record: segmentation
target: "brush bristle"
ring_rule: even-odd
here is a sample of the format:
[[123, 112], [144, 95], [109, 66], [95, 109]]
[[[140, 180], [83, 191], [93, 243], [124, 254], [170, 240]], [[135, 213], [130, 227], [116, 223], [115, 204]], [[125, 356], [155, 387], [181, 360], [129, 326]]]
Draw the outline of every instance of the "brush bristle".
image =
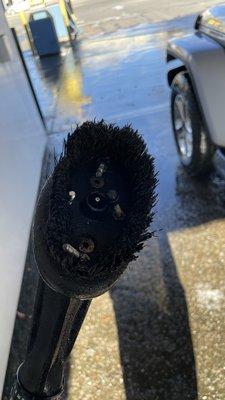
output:
[[[155, 202], [155, 194], [156, 178], [153, 159], [147, 152], [145, 143], [139, 134], [128, 125], [122, 128], [102, 122], [86, 122], [69, 135], [64, 144], [64, 150], [56, 166], [52, 176], [52, 187], [50, 199], [48, 220], [45, 229], [45, 235], [47, 246], [47, 250], [55, 262], [60, 273], [72, 279], [81, 278], [85, 280], [96, 282], [101, 279], [106, 280], [113, 276], [116, 280], [126, 267], [128, 263], [136, 258], [138, 252], [142, 249], [144, 241], [153, 235], [148, 231], [153, 215], [152, 209]], [[94, 165], [103, 158], [108, 160], [121, 171], [121, 176], [125, 181], [123, 186], [128, 188], [129, 202], [124, 221], [118, 223], [118, 232], [107, 248], [98, 244], [93, 255], [87, 263], [82, 263], [74, 257], [63, 250], [63, 243], [74, 243], [74, 231], [76, 231], [76, 219], [68, 200], [68, 193], [74, 180], [74, 173]], [[75, 178], [79, 187], [79, 179]]]

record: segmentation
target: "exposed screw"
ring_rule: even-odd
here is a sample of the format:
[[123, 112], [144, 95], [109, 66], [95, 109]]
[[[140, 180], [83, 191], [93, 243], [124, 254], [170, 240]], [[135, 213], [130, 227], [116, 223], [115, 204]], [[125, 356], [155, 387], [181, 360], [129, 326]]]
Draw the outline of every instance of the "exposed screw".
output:
[[81, 254], [72, 246], [69, 244], [63, 244], [63, 250], [67, 252], [73, 256], [75, 256], [75, 257], [80, 259], [81, 262], [86, 262], [90, 261], [90, 257], [86, 254], [83, 253]]
[[72, 204], [72, 202], [75, 198], [76, 196], [76, 192], [74, 191], [69, 191], [70, 200], [70, 204]]
[[106, 170], [106, 165], [104, 163], [100, 163], [100, 164], [96, 172], [96, 176], [97, 178], [102, 177], [103, 174]]
[[67, 243], [62, 245], [63, 249], [63, 250], [72, 255], [76, 257], [76, 258], [80, 258], [80, 253], [71, 245]]

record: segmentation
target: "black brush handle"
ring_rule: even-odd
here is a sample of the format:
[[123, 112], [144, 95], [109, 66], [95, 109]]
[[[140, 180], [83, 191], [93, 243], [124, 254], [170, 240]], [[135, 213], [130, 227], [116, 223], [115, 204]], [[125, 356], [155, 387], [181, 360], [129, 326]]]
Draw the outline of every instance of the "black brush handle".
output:
[[[47, 383], [49, 392], [55, 392], [59, 391], [63, 384], [64, 372], [64, 368], [66, 360], [67, 360], [76, 340], [88, 310], [92, 300], [83, 301], [76, 315], [72, 324], [70, 326], [72, 327], [66, 340], [62, 340], [61, 345], [58, 349], [58, 351], [55, 357], [49, 373]], [[71, 310], [72, 308], [74, 299], [71, 299]], [[64, 330], [66, 331], [68, 335], [68, 330]]]
[[18, 377], [23, 387], [30, 392], [39, 395], [45, 392], [44, 391], [47, 377], [52, 361], [53, 357], [59, 341], [65, 317], [70, 303], [70, 299], [62, 295], [55, 292], [51, 289], [39, 278], [38, 290], [37, 291], [31, 331], [28, 346], [26, 358], [24, 362], [20, 367]]
[[[154, 192], [156, 181], [153, 159], [147, 152], [145, 143], [140, 135], [129, 126], [121, 128], [101, 122], [86, 122], [66, 139], [63, 152], [51, 176], [47, 181], [40, 194], [34, 218], [33, 233], [33, 243], [35, 259], [40, 275], [46, 283], [40, 279], [36, 301], [33, 322], [26, 360], [21, 366], [18, 373], [18, 383], [14, 392], [20, 387], [26, 390], [31, 399], [36, 400], [52, 398], [61, 399], [60, 391], [63, 386], [63, 371], [65, 362], [72, 348], [90, 304], [91, 299], [104, 293], [112, 287], [125, 270], [129, 262], [136, 258], [136, 253], [142, 249], [144, 241], [152, 235], [148, 230], [153, 215], [151, 210], [155, 202]], [[16, 394], [12, 399], [21, 397]]]
[[[84, 301], [74, 298], [69, 298], [55, 292], [46, 285], [40, 277], [37, 291], [32, 325], [26, 358], [22, 365], [18, 368], [17, 383], [13, 388], [11, 398], [16, 399], [29, 399], [55, 398], [55, 393], [60, 393], [63, 386], [63, 374], [64, 364], [72, 348], [81, 326], [91, 301]], [[20, 394], [21, 390], [25, 393]]]

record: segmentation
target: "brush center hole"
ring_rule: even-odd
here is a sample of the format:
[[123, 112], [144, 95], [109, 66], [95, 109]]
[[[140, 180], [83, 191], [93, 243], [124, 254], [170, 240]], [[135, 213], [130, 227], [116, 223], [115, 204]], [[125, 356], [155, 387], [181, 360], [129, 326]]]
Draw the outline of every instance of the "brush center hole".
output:
[[90, 194], [87, 199], [87, 203], [90, 208], [95, 211], [103, 211], [107, 208], [108, 204], [108, 199], [103, 194], [96, 192], [94, 192]]

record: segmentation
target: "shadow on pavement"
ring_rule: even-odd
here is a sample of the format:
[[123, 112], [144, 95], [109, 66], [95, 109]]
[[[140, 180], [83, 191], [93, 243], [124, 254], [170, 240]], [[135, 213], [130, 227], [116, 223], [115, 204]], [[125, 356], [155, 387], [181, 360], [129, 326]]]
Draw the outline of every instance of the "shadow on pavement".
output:
[[224, 181], [214, 172], [206, 179], [201, 180], [189, 178], [180, 166], [176, 170], [175, 189], [175, 201], [169, 198], [167, 187], [165, 181], [161, 194], [156, 226], [163, 226], [163, 231], [159, 232], [158, 236], [150, 240], [133, 267], [111, 291], [117, 322], [122, 367], [127, 400], [161, 400], [168, 399], [175, 400], [186, 399], [194, 400], [198, 399], [196, 369], [187, 304], [184, 289], [180, 281], [168, 238], [169, 233], [189, 228], [196, 227], [218, 219], [224, 218]]
[[[156, 242], [150, 246], [136, 267], [136, 272], [132, 271], [111, 291], [118, 327], [118, 332], [121, 356], [121, 361], [127, 400], [144, 400], [169, 399], [173, 400], [188, 399], [194, 400], [198, 399], [195, 365], [189, 322], [188, 313], [184, 290], [179, 280], [166, 234], [163, 234], [159, 239], [152, 239]], [[141, 278], [137, 277], [140, 272]]]

